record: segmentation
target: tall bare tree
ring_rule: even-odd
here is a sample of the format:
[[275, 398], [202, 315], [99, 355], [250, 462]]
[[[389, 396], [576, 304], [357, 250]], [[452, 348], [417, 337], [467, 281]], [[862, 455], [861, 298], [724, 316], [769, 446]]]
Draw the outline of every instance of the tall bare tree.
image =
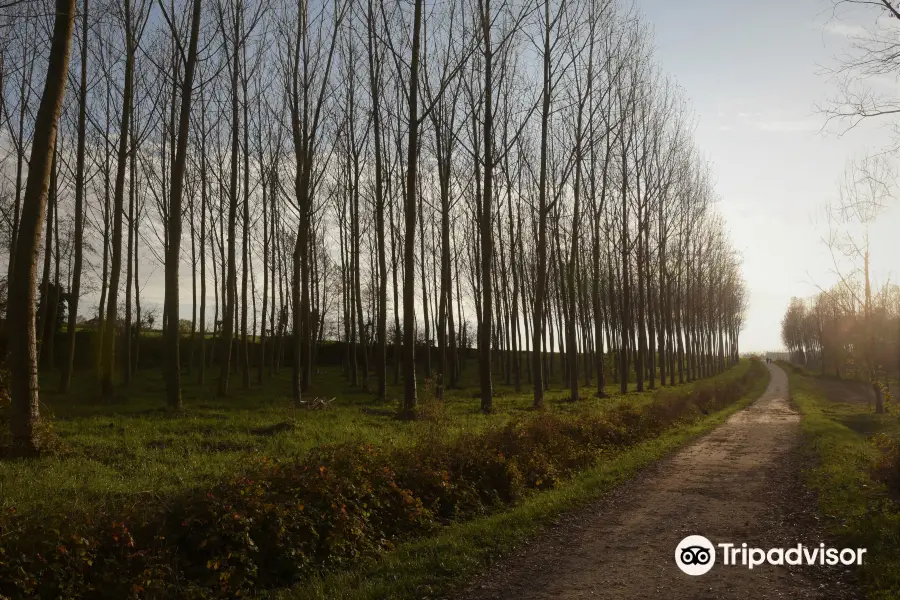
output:
[[35, 282], [41, 223], [46, 206], [52, 158], [55, 152], [58, 123], [65, 90], [75, 16], [75, 0], [57, 0], [46, 78], [39, 108], [37, 112], [34, 136], [32, 140], [29, 167], [18, 230], [13, 279], [17, 284], [10, 289], [8, 315], [8, 350], [10, 358], [11, 431], [15, 447], [23, 453], [38, 452], [40, 419], [35, 328]]
[[[176, 410], [182, 408], [180, 369], [179, 288], [179, 269], [181, 257], [182, 203], [193, 90], [193, 82], [197, 59], [197, 50], [201, 16], [201, 0], [193, 0], [193, 5], [189, 39], [183, 79], [180, 88], [181, 102], [179, 114], [176, 153], [172, 168], [167, 244], [165, 262], [165, 305], [169, 317], [166, 323], [165, 339], [166, 343], [166, 386], [168, 405]], [[183, 52], [182, 44], [170, 14], [163, 9], [179, 52]]]

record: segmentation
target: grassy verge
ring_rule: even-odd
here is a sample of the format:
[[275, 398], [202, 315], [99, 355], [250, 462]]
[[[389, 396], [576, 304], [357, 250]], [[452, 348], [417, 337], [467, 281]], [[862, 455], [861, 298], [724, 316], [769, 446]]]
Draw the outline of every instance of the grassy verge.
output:
[[857, 574], [868, 598], [875, 600], [900, 599], [900, 504], [890, 498], [885, 485], [873, 477], [872, 473], [881, 455], [873, 442], [880, 433], [895, 438], [900, 434], [900, 422], [895, 414], [875, 415], [865, 404], [831, 401], [817, 387], [814, 379], [789, 370], [791, 397], [801, 412], [805, 449], [812, 454], [817, 466], [806, 473], [806, 483], [818, 493], [818, 510], [827, 521], [829, 530], [844, 547], [867, 548], [866, 561]]
[[[421, 423], [415, 444], [381, 447], [360, 441], [316, 448], [299, 460], [263, 459], [253, 471], [237, 474], [208, 487], [188, 489], [179, 494], [79, 513], [73, 511], [0, 515], [0, 597], [31, 598], [54, 597], [108, 599], [131, 597], [199, 599], [245, 597], [307, 581], [313, 577], [388, 564], [383, 578], [393, 585], [408, 583], [395, 575], [389, 562], [404, 553], [418, 561], [432, 549], [433, 563], [409, 567], [408, 598], [428, 596], [432, 580], [459, 578], [496, 554], [497, 544], [515, 542], [518, 527], [537, 527], [553, 514], [596, 496], [702, 429], [697, 426], [739, 404], [765, 378], [766, 370], [757, 360], [687, 388], [658, 390], [649, 400], [642, 397], [557, 411], [531, 412], [479, 430], [447, 435], [441, 417]], [[514, 514], [509, 529], [494, 529], [490, 521], [459, 531], [460, 525], [493, 515], [521, 506], [531, 507]], [[400, 590], [375, 589], [374, 597], [398, 597]], [[453, 565], [455, 558], [476, 561], [469, 570]], [[460, 551], [445, 553], [446, 533]], [[541, 500], [538, 491], [568, 489]], [[366, 575], [366, 588], [377, 584], [378, 577]], [[323, 592], [324, 597], [340, 597], [340, 590]], [[474, 532], [456, 537], [455, 531]]]
[[[317, 374], [307, 397], [337, 397], [328, 410], [295, 409], [291, 406], [288, 369], [244, 391], [236, 381], [228, 398], [216, 397], [217, 370], [208, 372], [206, 385], [200, 386], [195, 377], [185, 378], [183, 411], [175, 415], [164, 407], [164, 382], [160, 372], [140, 370], [129, 388], [119, 388], [120, 398], [113, 404], [100, 402], [97, 382], [92, 375], [79, 374], [69, 395], [58, 393], [58, 373], [42, 371], [41, 409], [64, 444], [64, 452], [27, 460], [0, 460], [0, 514], [14, 508], [19, 514], [74, 510], [95, 511], [98, 506], [114, 506], [173, 496], [188, 489], [203, 489], [237, 473], [252, 471], [264, 457], [295, 461], [321, 445], [366, 442], [383, 448], [414, 445], [429, 423], [399, 421], [393, 417], [402, 394], [399, 386], [388, 386], [387, 401], [379, 404], [372, 395], [353, 388], [336, 367]], [[476, 369], [470, 364], [461, 388], [448, 391], [443, 405], [442, 438], [489, 429], [529, 414], [532, 399], [529, 385], [523, 383], [521, 392], [499, 382], [495, 387], [495, 413], [484, 416], [478, 409]], [[652, 401], [655, 392], [619, 394], [617, 384], [606, 385], [607, 398], [596, 398], [594, 387], [583, 386], [579, 403], [566, 402], [567, 390], [554, 386], [546, 395], [547, 408], [552, 414], [591, 413], [614, 408], [620, 404], [642, 405]], [[749, 367], [748, 360], [714, 378], [720, 382], [743, 376]], [[9, 429], [0, 406], [0, 447]], [[690, 383], [671, 388], [687, 394], [695, 384]]]
[[750, 404], [764, 392], [768, 377], [761, 377], [738, 402], [693, 422], [674, 426], [660, 436], [608, 456], [598, 464], [551, 490], [531, 494], [522, 502], [498, 513], [445, 527], [435, 536], [402, 544], [393, 551], [355, 569], [335, 573], [308, 581], [289, 590], [282, 590], [272, 596], [280, 600], [372, 600], [384, 598], [418, 600], [440, 597], [464, 584], [491, 563], [509, 553], [522, 543], [540, 534], [562, 513], [580, 508], [600, 498], [654, 462], [718, 426], [734, 413]]

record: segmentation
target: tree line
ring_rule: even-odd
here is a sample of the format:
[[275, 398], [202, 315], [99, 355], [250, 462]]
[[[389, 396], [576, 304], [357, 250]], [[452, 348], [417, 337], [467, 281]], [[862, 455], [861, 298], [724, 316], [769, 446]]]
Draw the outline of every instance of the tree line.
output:
[[782, 320], [782, 340], [796, 363], [838, 378], [859, 378], [870, 382], [874, 392], [876, 412], [884, 412], [883, 388], [888, 378], [896, 376], [899, 360], [897, 349], [900, 326], [900, 289], [895, 285], [885, 286], [867, 300], [856, 297], [858, 292], [843, 284], [838, 284], [831, 289], [823, 291], [808, 299], [792, 298]]
[[890, 283], [878, 284], [873, 274], [870, 229], [887, 208], [894, 195], [895, 170], [889, 158], [883, 154], [851, 159], [839, 181], [837, 198], [824, 207], [830, 232], [824, 239], [831, 256], [836, 283], [828, 289], [821, 288], [815, 296], [805, 299], [793, 297], [781, 321], [781, 339], [795, 362], [810, 368], [818, 368], [821, 374], [865, 380], [872, 386], [876, 412], [884, 412], [884, 390], [890, 377], [900, 377], [900, 287]]
[[[481, 410], [493, 411], [493, 382], [531, 386], [536, 408], [542, 406], [555, 368], [574, 402], [587, 384], [602, 394], [610, 373], [625, 392], [630, 379], [641, 390], [711, 375], [735, 361], [748, 297], [736, 254], [720, 216], [709, 163], [692, 141], [693, 117], [681, 88], [655, 64], [648, 24], [634, 9], [616, 0], [454, 0], [401, 2], [365, 0], [57, 0], [1, 7], [0, 44], [3, 242], [8, 256], [6, 325], [16, 441], [33, 448], [38, 420], [38, 365], [58, 366], [62, 391], [70, 387], [79, 314], [90, 314], [100, 343], [95, 368], [104, 398], [131, 379], [135, 356], [131, 343], [147, 324], [141, 305], [150, 269], [164, 271], [163, 329], [167, 404], [180, 409], [182, 377], [217, 378], [219, 394], [261, 382], [289, 360], [295, 401], [310, 388], [319, 347], [328, 339], [346, 342], [346, 371], [354, 384], [384, 400], [388, 383], [403, 384], [401, 415], [415, 417], [418, 374], [436, 378], [439, 391], [458, 386], [469, 348], [476, 352]], [[66, 340], [61, 352], [52, 349], [61, 304], [67, 311]], [[184, 335], [184, 300], [190, 305], [190, 334]], [[79, 302], [88, 295], [98, 298], [96, 307]]]

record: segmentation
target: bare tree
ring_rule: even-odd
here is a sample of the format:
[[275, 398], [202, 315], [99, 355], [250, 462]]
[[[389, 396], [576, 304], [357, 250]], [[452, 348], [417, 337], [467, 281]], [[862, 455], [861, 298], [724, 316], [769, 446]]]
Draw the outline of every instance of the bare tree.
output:
[[852, 279], [861, 279], [862, 295], [855, 295], [856, 304], [863, 307], [863, 329], [865, 333], [862, 345], [865, 349], [861, 356], [876, 398], [876, 413], [884, 412], [883, 400], [878, 383], [878, 362], [875, 354], [875, 336], [872, 293], [869, 228], [894, 196], [895, 171], [885, 155], [876, 155], [849, 162], [839, 187], [838, 203], [825, 206], [830, 228], [829, 236], [825, 241], [831, 253], [835, 272], [845, 289], [855, 294], [856, 286], [852, 285]]
[[68, 297], [68, 320], [67, 331], [69, 340], [67, 356], [64, 360], [60, 388], [63, 393], [67, 393], [70, 386], [75, 353], [77, 316], [81, 289], [81, 280], [83, 260], [83, 235], [84, 213], [86, 124], [88, 72], [89, 12], [89, 0], [83, 0], [81, 19], [81, 37], [80, 80], [78, 110], [76, 175], [75, 188], [75, 202], [74, 263], [71, 288]]
[[40, 225], [46, 205], [52, 158], [55, 152], [58, 123], [65, 90], [75, 15], [75, 0], [57, 0], [53, 31], [45, 84], [37, 114], [28, 172], [18, 231], [13, 280], [18, 283], [10, 290], [8, 320], [11, 381], [11, 431], [15, 447], [24, 454], [39, 451], [39, 428], [40, 420], [35, 339], [35, 288], [36, 264], [40, 239]]
[[343, 1], [333, 4], [330, 14], [323, 6], [318, 15], [311, 20], [308, 1], [304, 0], [298, 4], [293, 26], [285, 25], [282, 34], [282, 60], [289, 111], [295, 163], [294, 193], [299, 213], [299, 221], [293, 257], [293, 271], [291, 281], [291, 297], [293, 309], [293, 367], [292, 394], [294, 401], [300, 401], [301, 389], [307, 388], [311, 369], [310, 274], [309, 262], [310, 226], [316, 171], [322, 167], [316, 163], [322, 134], [323, 113], [331, 86], [331, 71], [339, 37], [339, 32], [350, 5]]
[[102, 394], [105, 399], [110, 400], [113, 394], [113, 373], [115, 361], [115, 342], [118, 308], [117, 298], [121, 266], [121, 252], [125, 175], [129, 153], [129, 133], [131, 129], [131, 121], [135, 57], [141, 34], [146, 23], [147, 5], [142, 2], [132, 11], [132, 0], [122, 0], [119, 14], [125, 34], [125, 68], [118, 150], [117, 156], [118, 160], [113, 197], [113, 225], [111, 270], [108, 297], [106, 303], [106, 314], [101, 351], [101, 382]]
[[[166, 386], [169, 407], [180, 410], [182, 406], [180, 376], [179, 281], [182, 223], [182, 202], [193, 90], [193, 82], [197, 59], [197, 49], [201, 16], [201, 0], [193, 0], [193, 5], [189, 39], [183, 79], [181, 83], [181, 104], [179, 114], [177, 143], [175, 160], [172, 166], [171, 187], [165, 269], [165, 306], [169, 316], [165, 330], [166, 350]], [[179, 52], [184, 51], [176, 28], [172, 22], [172, 16], [162, 8]]]

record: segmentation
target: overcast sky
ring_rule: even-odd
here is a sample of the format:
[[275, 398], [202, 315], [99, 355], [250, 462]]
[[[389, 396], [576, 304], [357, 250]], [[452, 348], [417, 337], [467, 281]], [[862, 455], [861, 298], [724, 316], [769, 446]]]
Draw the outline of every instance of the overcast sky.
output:
[[[681, 83], [697, 114], [696, 144], [713, 161], [721, 212], [725, 215], [734, 243], [744, 256], [743, 272], [751, 293], [747, 324], [741, 336], [741, 350], [754, 351], [780, 348], [780, 320], [791, 296], [808, 296], [836, 281], [830, 253], [821, 238], [828, 230], [821, 213], [826, 202], [837, 198], [837, 183], [848, 159], [863, 152], [881, 150], [891, 139], [888, 123], [872, 123], [841, 136], [819, 132], [825, 119], [815, 108], [837, 92], [833, 80], [821, 71], [834, 63], [834, 56], [845, 50], [857, 26], [878, 17], [875, 11], [833, 18], [831, 0], [758, 0], [752, 4], [704, 0], [671, 1], [635, 0], [655, 30], [658, 62]], [[871, 230], [873, 264], [879, 282], [899, 272], [897, 234], [890, 238], [890, 231], [900, 231], [900, 211], [893, 207]]]

